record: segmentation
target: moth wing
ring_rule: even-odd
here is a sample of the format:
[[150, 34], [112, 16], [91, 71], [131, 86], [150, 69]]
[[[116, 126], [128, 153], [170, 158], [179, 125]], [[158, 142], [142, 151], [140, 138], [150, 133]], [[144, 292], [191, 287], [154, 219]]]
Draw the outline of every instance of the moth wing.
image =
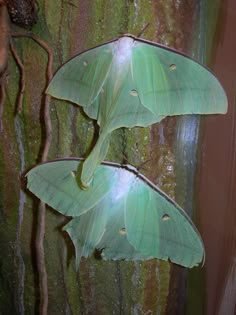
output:
[[108, 214], [107, 207], [104, 207], [104, 203], [102, 202], [90, 211], [84, 214], [79, 217], [74, 218], [63, 228], [69, 235], [74, 245], [76, 254], [76, 268], [78, 269], [81, 258], [84, 257], [86, 258], [92, 255], [94, 251], [97, 244], [101, 239], [105, 231], [107, 220]]
[[91, 209], [107, 195], [115, 183], [116, 169], [105, 166], [100, 166], [96, 171], [96, 175], [88, 190], [82, 190], [79, 185], [76, 174], [81, 162], [79, 159], [62, 159], [41, 164], [33, 168], [26, 174], [27, 180], [27, 188], [41, 200], [64, 215], [73, 216], [79, 216]]
[[144, 106], [148, 108], [157, 115], [167, 115], [196, 114], [227, 113], [227, 99], [224, 91], [221, 85], [215, 76], [206, 68], [197, 62], [177, 52], [166, 47], [147, 43], [137, 40], [133, 49], [132, 60], [132, 66], [134, 79], [137, 85], [137, 91]]
[[73, 58], [62, 66], [57, 72], [51, 81], [46, 91], [46, 93], [54, 97], [70, 101], [85, 107], [92, 104], [100, 92], [108, 74], [112, 62], [114, 41], [106, 44], [93, 48]]
[[127, 199], [125, 210], [125, 218], [128, 240], [140, 253], [165, 260], [169, 260], [173, 262], [190, 268], [201, 263], [204, 257], [204, 247], [200, 236], [193, 223], [184, 211], [161, 191], [154, 189], [146, 183], [137, 177], [130, 190]]
[[112, 206], [108, 206], [109, 212], [110, 214], [107, 223], [105, 231], [100, 241], [97, 245], [97, 249], [101, 250], [103, 259], [108, 260], [141, 260], [153, 258], [149, 256], [139, 252], [130, 243], [127, 238], [125, 226], [124, 217], [125, 199], [123, 199], [118, 202]]

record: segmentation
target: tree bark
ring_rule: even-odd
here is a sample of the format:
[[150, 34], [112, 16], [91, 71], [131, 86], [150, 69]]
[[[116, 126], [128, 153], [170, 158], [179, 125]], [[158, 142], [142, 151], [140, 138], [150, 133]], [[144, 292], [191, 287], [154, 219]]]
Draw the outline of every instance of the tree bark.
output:
[[[0, 141], [0, 251], [0, 303], [2, 314], [38, 314], [40, 294], [40, 276], [38, 272], [35, 245], [36, 235], [39, 228], [37, 216], [39, 209], [38, 201], [23, 188], [20, 176], [42, 159], [42, 148], [45, 142], [45, 126], [43, 116], [44, 92], [47, 82], [46, 71], [48, 56], [46, 51], [30, 38], [13, 36], [11, 39], [18, 54], [24, 65], [25, 77], [25, 89], [22, 112], [14, 116], [19, 88], [20, 73], [14, 58], [9, 55], [6, 86], [6, 98], [4, 103], [3, 126]], [[74, 250], [71, 242], [61, 228], [69, 219], [48, 208], [45, 214], [45, 230], [44, 249], [47, 274], [48, 296], [48, 314], [184, 314], [185, 304], [190, 301], [201, 309], [203, 303], [201, 295], [202, 287], [196, 272], [202, 274], [200, 269], [193, 271], [194, 275], [187, 280], [187, 270], [160, 260], [151, 260], [144, 262], [105, 262], [92, 257], [81, 262], [79, 272], [75, 272]], [[178, 1], [173, 0], [147, 1], [110, 1], [106, 0], [84, 1], [65, 1], [39, 0], [39, 17], [31, 32], [46, 43], [52, 49], [54, 56], [53, 71], [73, 56], [87, 49], [125, 33], [138, 34], [146, 24], [150, 24], [143, 35], [145, 39], [156, 41], [187, 53], [202, 61], [206, 61], [210, 47], [203, 44], [206, 40], [205, 28], [210, 1], [200, 0]], [[176, 200], [193, 215], [194, 178], [198, 140], [199, 117], [169, 117], [159, 124], [146, 128], [120, 129], [113, 134], [107, 160], [120, 162], [125, 161], [137, 167], [145, 162], [142, 172], [170, 196]], [[93, 144], [97, 129], [95, 123], [87, 118], [79, 107], [69, 103], [52, 99], [50, 105], [50, 114], [52, 125], [52, 140], [48, 158], [75, 156], [85, 156]], [[215, 29], [215, 16], [207, 27], [213, 32], [207, 35], [210, 39]], [[10, 28], [11, 32], [27, 32], [12, 24]], [[189, 141], [186, 136], [190, 130], [192, 137]], [[197, 292], [192, 299], [193, 292]]]

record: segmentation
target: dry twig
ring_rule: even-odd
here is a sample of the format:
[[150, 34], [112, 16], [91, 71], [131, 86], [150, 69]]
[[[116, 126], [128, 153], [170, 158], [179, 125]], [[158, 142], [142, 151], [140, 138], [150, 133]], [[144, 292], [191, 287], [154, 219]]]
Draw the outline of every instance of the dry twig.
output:
[[[41, 201], [39, 205], [38, 220], [38, 227], [36, 239], [36, 247], [37, 261], [40, 283], [40, 315], [47, 315], [48, 301], [48, 297], [47, 274], [45, 262], [44, 247], [45, 225], [45, 214], [46, 208], [45, 204]], [[46, 135], [42, 155], [42, 162], [46, 161], [50, 147], [52, 136], [52, 128], [50, 116], [50, 101], [51, 97], [48, 95], [46, 95], [44, 101], [44, 106], [43, 110]], [[41, 46], [48, 53], [47, 76], [47, 85], [52, 77], [52, 71], [53, 55], [52, 51], [44, 41], [37, 37], [33, 34], [29, 33], [12, 33], [11, 36], [14, 37], [27, 37], [33, 40]], [[22, 87], [24, 82], [21, 81], [21, 93], [22, 91]], [[20, 64], [17, 59], [18, 65]], [[20, 103], [17, 104], [21, 105]]]

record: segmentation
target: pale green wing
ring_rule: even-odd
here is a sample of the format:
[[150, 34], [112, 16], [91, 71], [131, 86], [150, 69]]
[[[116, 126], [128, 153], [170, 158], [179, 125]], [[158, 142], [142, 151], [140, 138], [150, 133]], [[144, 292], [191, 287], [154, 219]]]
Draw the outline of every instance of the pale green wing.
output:
[[70, 216], [79, 216], [92, 208], [107, 195], [115, 184], [117, 173], [114, 169], [104, 168], [97, 169], [95, 178], [90, 187], [89, 191], [85, 191], [80, 188], [75, 175], [81, 162], [79, 159], [67, 159], [63, 160], [57, 160], [41, 164], [33, 168], [26, 174], [27, 180], [27, 188], [41, 200], [61, 213]]
[[124, 36], [119, 39], [92, 49], [72, 59], [59, 70], [48, 87], [47, 92], [55, 97], [69, 100], [83, 106], [85, 113], [90, 117], [97, 120], [100, 127], [99, 139], [94, 148], [84, 163], [81, 175], [82, 187], [89, 187], [91, 181], [96, 168], [105, 157], [109, 147], [109, 138], [112, 131], [121, 127], [147, 126], [159, 121], [168, 115], [193, 114], [225, 113], [227, 109], [227, 100], [224, 92], [219, 82], [210, 71], [191, 59], [165, 47], [137, 39], [130, 36]]
[[[117, 73], [115, 65], [112, 65], [111, 69], [106, 82], [103, 87], [103, 91], [92, 105], [83, 110], [91, 117], [98, 115], [97, 119], [100, 126], [100, 133], [97, 142], [87, 158], [86, 159], [83, 165], [81, 176], [81, 182], [84, 187], [88, 187], [90, 182], [93, 178], [93, 174], [96, 168], [105, 158], [109, 147], [110, 137], [112, 131], [121, 127], [147, 126], [159, 121], [165, 117], [163, 116], [159, 116], [154, 114], [148, 109], [141, 104], [139, 97], [136, 92], [136, 86], [132, 78], [131, 72], [124, 69], [122, 76], [123, 80], [122, 84], [118, 89], [114, 89], [115, 81], [117, 77]], [[96, 109], [99, 110], [97, 114]]]
[[210, 114], [219, 113], [223, 114], [227, 112], [227, 99], [224, 91], [221, 85], [215, 76], [207, 69], [195, 61], [173, 50], [148, 42], [136, 40], [136, 44], [133, 49], [132, 58], [132, 67], [134, 79], [137, 85], [137, 91], [140, 97], [142, 104], [149, 109], [156, 115], [165, 115], [200, 114]]
[[69, 235], [74, 245], [76, 253], [76, 267], [78, 270], [80, 261], [82, 257], [86, 258], [93, 255], [95, 249], [99, 250], [102, 254], [102, 258], [105, 260], [143, 260], [153, 258], [137, 252], [133, 246], [128, 242], [124, 226], [124, 205], [122, 201], [109, 207], [110, 201], [109, 197], [104, 199], [92, 209], [79, 217], [74, 218], [63, 228]]
[[[92, 105], [83, 110], [91, 117], [96, 118], [100, 127], [101, 133], [104, 132], [109, 133], [116, 129], [123, 127], [128, 127], [130, 128], [136, 126], [145, 127], [162, 120], [166, 116], [154, 114], [151, 110], [143, 106], [137, 92], [137, 86], [133, 79], [130, 66], [126, 69], [123, 70], [123, 76], [117, 78], [117, 68], [114, 63], [111, 68], [106, 81], [103, 87], [103, 91]], [[119, 81], [120, 85], [117, 89], [114, 88], [116, 81]], [[93, 109], [97, 107], [97, 111]]]
[[151, 184], [146, 183], [147, 179], [137, 176], [127, 196], [125, 215], [127, 233], [127, 237], [129, 241], [137, 250], [145, 255], [153, 256], [160, 259], [167, 260], [188, 267], [192, 267], [197, 265], [203, 261], [204, 257], [204, 247], [200, 236], [193, 223], [184, 211], [172, 200], [161, 191]]
[[[63, 65], [53, 78], [46, 92], [54, 97], [68, 100], [85, 107], [89, 106], [93, 103], [94, 108], [86, 113], [96, 120], [100, 109], [95, 101], [98, 95], [103, 92], [103, 86], [106, 81], [111, 81], [109, 87], [114, 95], [118, 83], [118, 91], [123, 85], [127, 85], [126, 74], [131, 75], [136, 88], [131, 87], [130, 92], [139, 96], [142, 105], [154, 114], [158, 116], [162, 116], [186, 114], [199, 114], [226, 113], [227, 109], [227, 99], [224, 90], [214, 75], [202, 65], [186, 56], [172, 49], [150, 42], [131, 37], [125, 36], [89, 50], [73, 58], [68, 62]], [[115, 72], [115, 76], [110, 74], [111, 66]], [[123, 95], [118, 103], [123, 102], [124, 98]], [[101, 106], [106, 106], [106, 103]]]
[[106, 155], [109, 148], [110, 140], [110, 133], [106, 134], [105, 133], [101, 135], [100, 135], [95, 145], [90, 153], [83, 163], [81, 173], [79, 173], [79, 179], [81, 183], [81, 187], [85, 189], [89, 188], [93, 179], [94, 174], [99, 164], [104, 160]]
[[104, 87], [104, 92], [101, 96], [102, 103], [107, 105], [102, 107], [99, 113], [98, 122], [101, 128], [101, 130], [106, 129], [114, 130], [123, 127], [128, 127], [130, 128], [136, 126], [145, 127], [157, 122], [161, 121], [165, 116], [157, 115], [142, 105], [141, 101], [137, 92], [137, 86], [133, 79], [131, 71], [128, 71], [125, 77], [124, 76], [122, 84], [118, 90], [112, 91], [112, 87], [115, 81], [116, 77], [116, 73], [113, 68], [108, 78], [112, 77], [111, 78]]
[[78, 269], [81, 257], [87, 257], [93, 254], [97, 244], [98, 244], [105, 232], [109, 210], [106, 203], [105, 205], [102, 200], [96, 207], [84, 214], [79, 217], [74, 218], [63, 228], [69, 235], [74, 245], [76, 252], [76, 268]]
[[57, 98], [67, 100], [83, 106], [88, 106], [92, 104], [100, 92], [109, 71], [112, 60], [114, 43], [110, 41], [110, 43], [93, 48], [73, 58], [62, 66], [55, 75], [47, 88], [46, 93]]
[[67, 159], [44, 163], [34, 168], [26, 175], [28, 180], [27, 187], [40, 199], [56, 209], [61, 213], [75, 217], [65, 228], [69, 234], [76, 248], [76, 260], [78, 266], [81, 256], [88, 257], [95, 248], [101, 250], [104, 259], [111, 259], [140, 260], [154, 258], [168, 260], [187, 267], [192, 267], [200, 263], [204, 257], [204, 248], [199, 234], [187, 214], [162, 192], [155, 187], [145, 178], [132, 169], [119, 168], [117, 164], [109, 164], [98, 166], [90, 189], [86, 191], [80, 189], [75, 179], [74, 173], [78, 168], [81, 160], [75, 159]]
[[103, 259], [108, 260], [112, 259], [113, 260], [141, 260], [153, 258], [149, 255], [146, 255], [137, 251], [129, 242], [127, 238], [125, 224], [124, 220], [125, 198], [122, 198], [113, 203], [107, 197], [108, 203], [111, 204], [109, 208], [109, 217], [107, 221], [107, 225], [104, 233], [101, 238], [100, 242], [96, 246], [96, 248], [102, 251], [102, 255]]

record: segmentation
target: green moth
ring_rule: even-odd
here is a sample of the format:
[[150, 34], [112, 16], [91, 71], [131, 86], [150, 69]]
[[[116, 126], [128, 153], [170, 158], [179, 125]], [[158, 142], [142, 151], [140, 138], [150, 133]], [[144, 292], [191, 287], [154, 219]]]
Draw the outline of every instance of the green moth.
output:
[[82, 186], [88, 187], [90, 183], [96, 168], [106, 156], [112, 131], [121, 127], [147, 126], [159, 121], [169, 115], [227, 113], [227, 99], [223, 89], [214, 75], [206, 68], [190, 58], [172, 49], [128, 35], [91, 49], [75, 57], [61, 67], [52, 80], [46, 92], [56, 98], [68, 100], [82, 106], [84, 111], [90, 118], [95, 119], [100, 127], [99, 138], [93, 149], [83, 164], [81, 175]]
[[76, 264], [78, 268], [81, 257], [88, 257], [97, 249], [101, 251], [102, 259], [142, 260], [156, 258], [173, 262], [189, 268], [196, 266], [204, 260], [204, 247], [200, 235], [189, 217], [177, 204], [145, 177], [132, 168], [123, 167], [118, 164], [105, 162], [98, 166], [95, 171], [93, 180], [88, 190], [82, 190], [78, 184], [76, 174], [78, 167], [82, 163], [81, 159], [72, 158], [51, 161], [35, 167], [26, 174], [27, 180], [27, 188], [40, 199], [64, 215], [71, 216], [72, 220], [64, 227], [72, 240], [76, 250]]

